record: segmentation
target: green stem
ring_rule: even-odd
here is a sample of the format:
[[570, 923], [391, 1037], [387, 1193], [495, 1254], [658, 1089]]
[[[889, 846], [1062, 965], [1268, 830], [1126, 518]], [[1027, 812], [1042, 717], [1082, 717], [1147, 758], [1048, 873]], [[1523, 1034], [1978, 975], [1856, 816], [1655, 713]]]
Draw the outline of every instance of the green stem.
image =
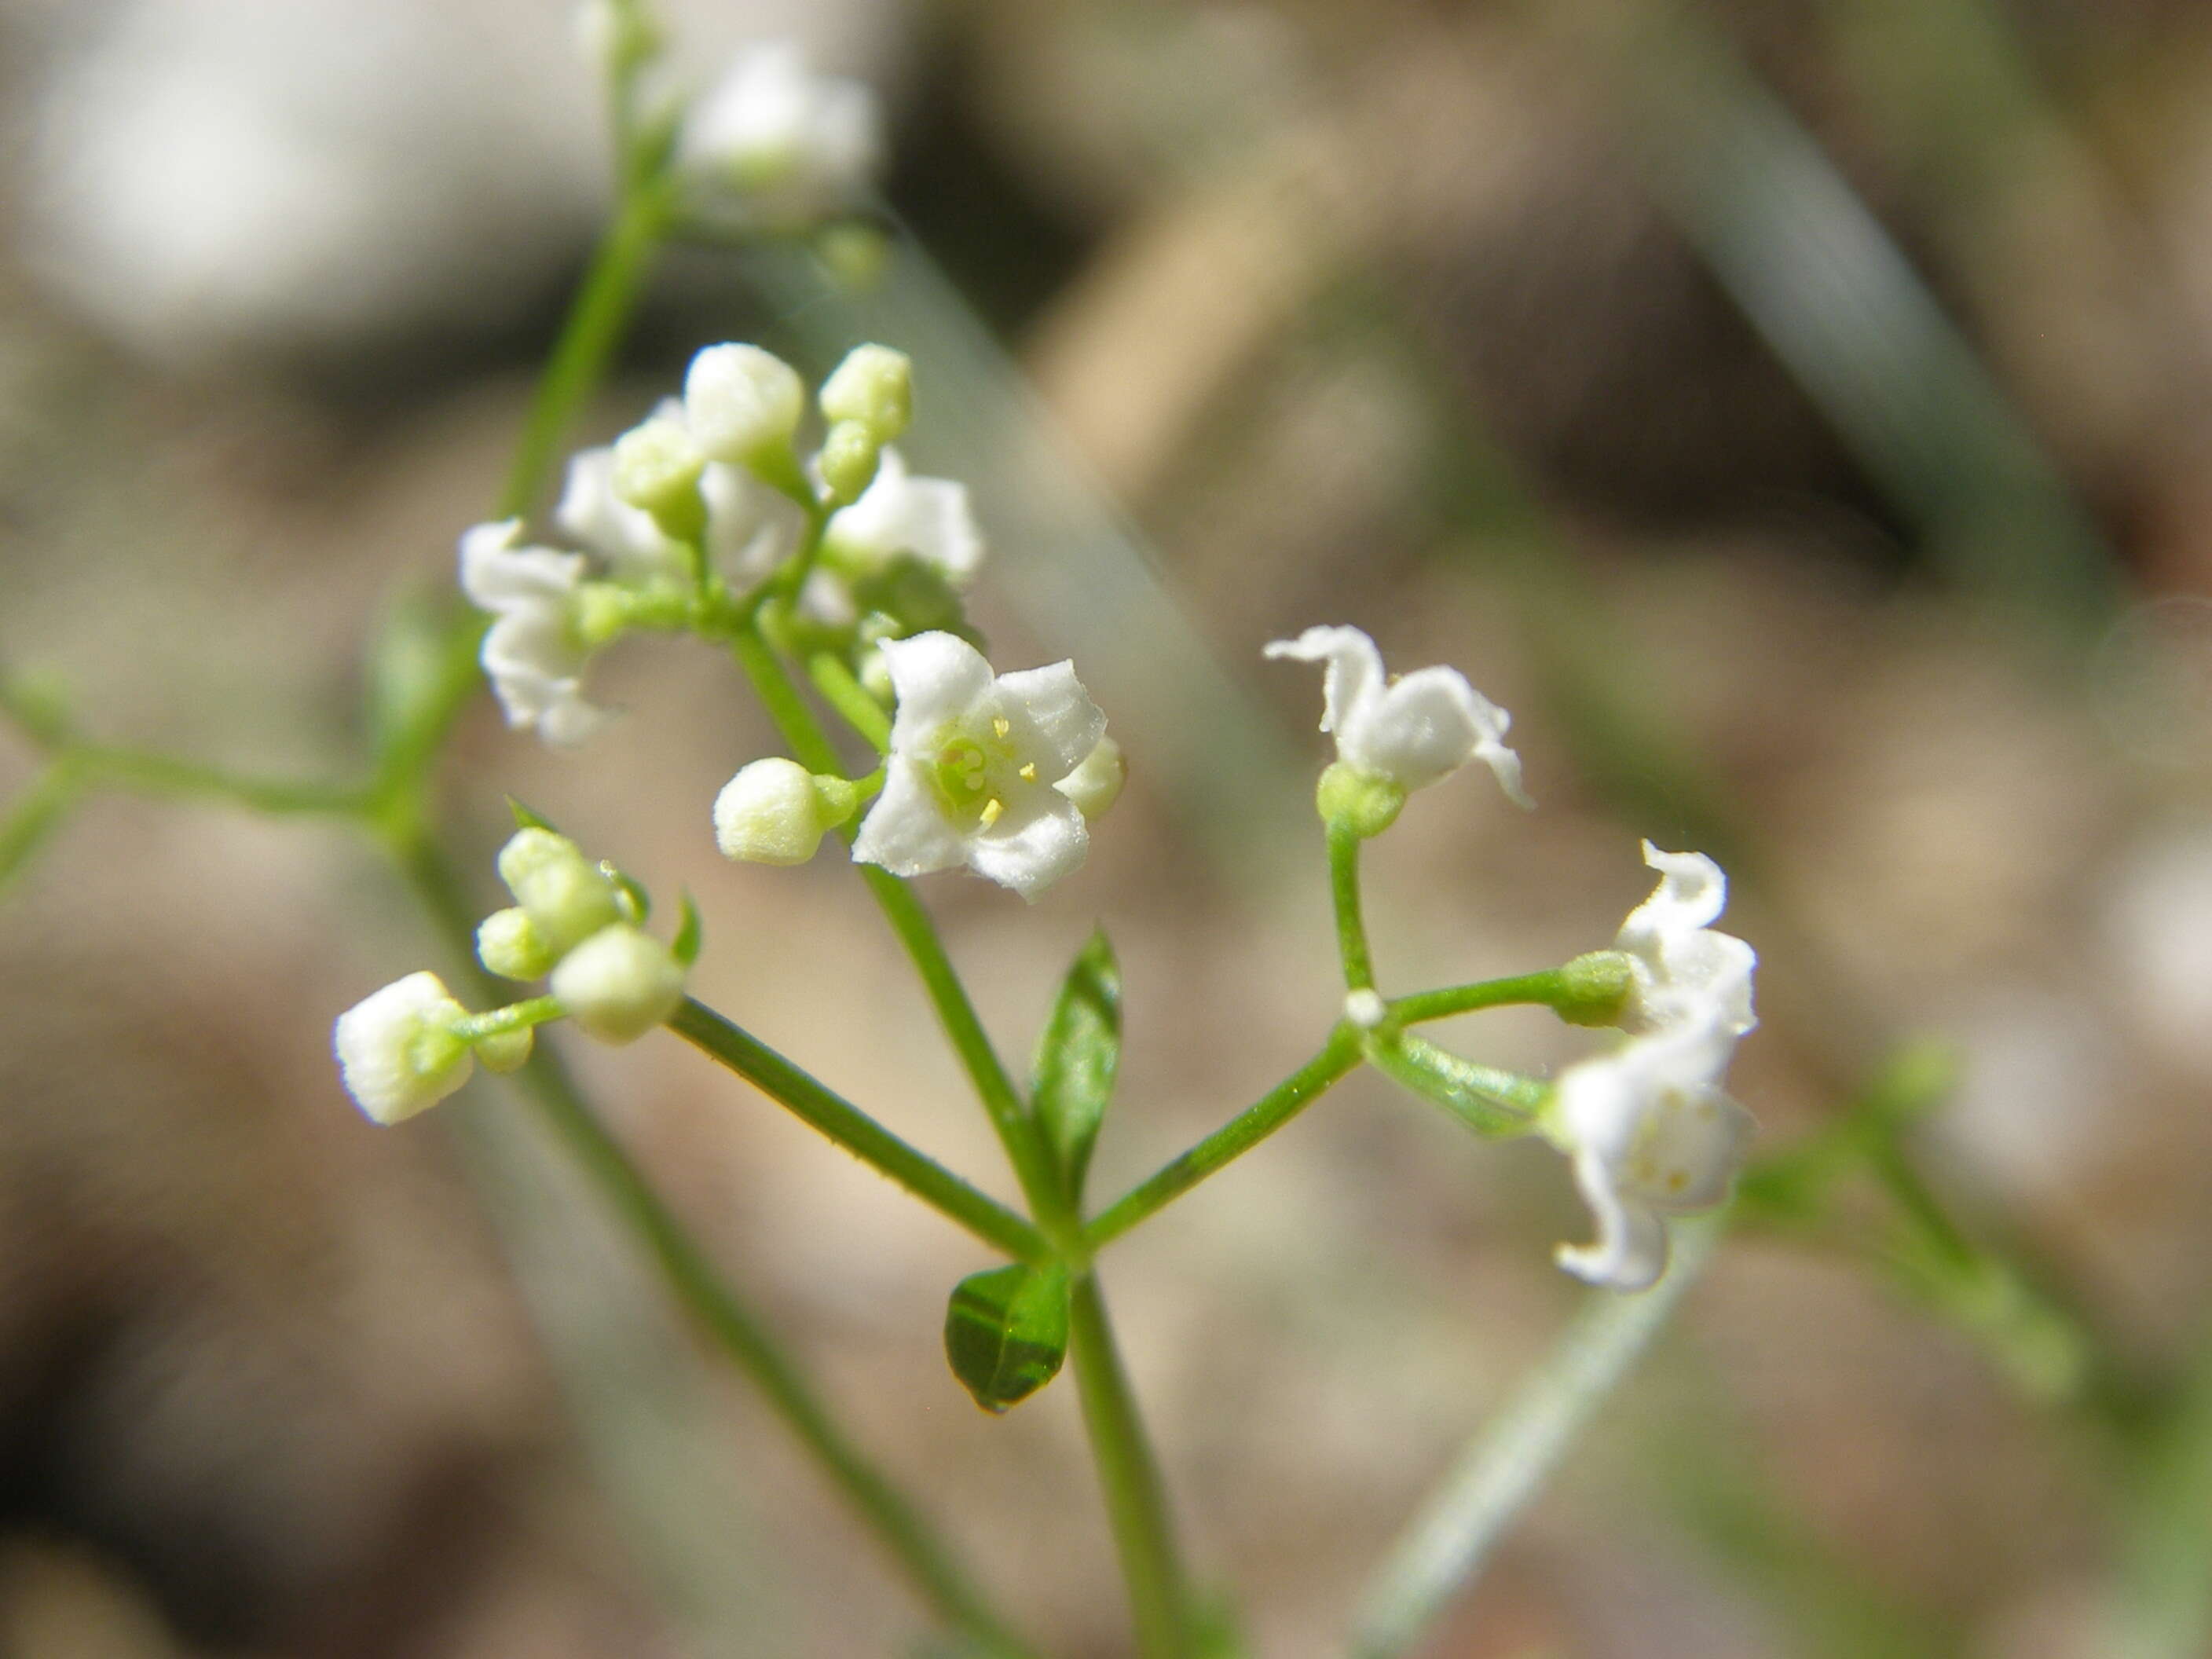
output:
[[87, 781], [147, 793], [224, 800], [270, 816], [302, 815], [358, 816], [367, 798], [364, 791], [340, 785], [254, 777], [148, 751], [102, 745], [75, 745], [66, 752]]
[[1371, 989], [1374, 982], [1368, 941], [1362, 914], [1358, 864], [1362, 839], [1334, 821], [1328, 826], [1328, 846], [1332, 894], [1340, 960], [1347, 990]]
[[[930, 918], [902, 880], [876, 866], [863, 865], [860, 872], [915, 967], [938, 1015], [1009, 1157], [1029, 1206], [1053, 1249], [1080, 1267], [1083, 1248], [1079, 1225], [1040, 1131], [985, 1031]], [[843, 775], [836, 752], [777, 657], [756, 628], [741, 629], [732, 640], [733, 653], [796, 760], [812, 772]]]
[[724, 1017], [695, 1000], [688, 999], [667, 1023], [673, 1031], [757, 1088], [833, 1141], [979, 1237], [1018, 1260], [1039, 1263], [1050, 1258], [1050, 1249], [1033, 1225], [953, 1174]]
[[[997, 1650], [1012, 1653], [1021, 1650], [920, 1515], [845, 1436], [808, 1380], [732, 1288], [584, 1098], [552, 1049], [542, 1044], [515, 1077], [615, 1211], [646, 1246], [674, 1296], [714, 1344], [762, 1391], [774, 1412], [830, 1476], [939, 1616]], [[496, 988], [474, 963], [471, 912], [451, 867], [432, 843], [420, 839], [388, 844], [401, 873], [465, 966], [464, 972], [487, 989]]]
[[599, 244], [538, 385], [495, 512], [501, 519], [527, 514], [547, 481], [563, 434], [580, 407], [599, 386], [628, 325], [650, 261], [669, 220], [672, 204], [665, 182], [650, 178], [631, 183]]
[[1468, 1060], [1411, 1033], [1385, 1031], [1370, 1034], [1364, 1051], [1369, 1062], [1402, 1086], [1444, 1109], [1476, 1133], [1490, 1139], [1518, 1137], [1537, 1132], [1542, 1109], [1551, 1092], [1550, 1085], [1523, 1075]]
[[1188, 1599], [1161, 1478], [1115, 1345], [1096, 1272], [1085, 1272], [1073, 1282], [1070, 1310], [1070, 1345], [1081, 1396], [1082, 1410], [1132, 1607], [1139, 1653], [1146, 1659], [1181, 1659], [1191, 1651]]
[[1576, 1000], [1576, 991], [1560, 969], [1444, 988], [1394, 999], [1387, 1004], [1389, 1017], [1397, 1025], [1403, 1026], [1431, 1021], [1462, 1013], [1505, 1006], [1557, 1006]]
[[1347, 1024], [1339, 1024], [1319, 1054], [1232, 1120], [1160, 1169], [1098, 1214], [1085, 1230], [1085, 1241], [1094, 1250], [1123, 1234], [1277, 1131], [1357, 1066], [1362, 1056], [1362, 1033]]
[[468, 1042], [549, 1023], [566, 1017], [566, 1009], [558, 998], [548, 994], [470, 1017], [453, 1024], [453, 1035]]
[[0, 890], [3, 890], [13, 877], [24, 867], [85, 793], [85, 783], [71, 758], [66, 756], [49, 761], [10, 804], [4, 816], [0, 816]]
[[814, 655], [808, 663], [809, 678], [829, 705], [881, 754], [890, 751], [890, 720], [884, 709], [838, 657], [824, 653]]

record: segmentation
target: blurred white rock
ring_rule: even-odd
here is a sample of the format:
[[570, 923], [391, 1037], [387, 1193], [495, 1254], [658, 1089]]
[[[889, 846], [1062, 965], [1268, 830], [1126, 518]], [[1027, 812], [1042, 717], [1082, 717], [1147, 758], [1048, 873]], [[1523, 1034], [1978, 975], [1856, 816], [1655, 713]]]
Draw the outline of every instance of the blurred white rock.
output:
[[[607, 191], [600, 97], [580, 55], [568, 0], [125, 0], [46, 25], [58, 40], [33, 102], [20, 236], [26, 264], [58, 297], [131, 349], [185, 367], [244, 354], [333, 356], [407, 335], [494, 325], [539, 297], [590, 237]], [[878, 82], [896, 70], [907, 7], [899, 0], [662, 0], [675, 80], [688, 88], [708, 84], [743, 44], [787, 38], [816, 65]]]

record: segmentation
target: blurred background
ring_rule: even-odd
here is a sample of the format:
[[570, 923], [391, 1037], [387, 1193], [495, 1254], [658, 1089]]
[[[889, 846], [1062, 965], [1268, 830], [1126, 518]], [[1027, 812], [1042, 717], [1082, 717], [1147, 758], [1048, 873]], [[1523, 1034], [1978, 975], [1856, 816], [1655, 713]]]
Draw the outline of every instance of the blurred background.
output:
[[[1719, 855], [1736, 881], [1729, 924], [1760, 948], [1763, 1024], [1733, 1073], [1769, 1160], [1679, 1322], [1425, 1652], [1498, 1659], [1861, 1655], [2051, 1659], [2212, 1654], [2212, 15], [2183, 0], [1394, 0], [1169, 6], [1131, 0], [669, 0], [678, 64], [702, 82], [740, 41], [785, 33], [890, 101], [901, 247], [880, 289], [841, 295], [791, 258], [672, 252], [584, 441], [635, 421], [705, 341], [759, 337], [818, 373], [863, 337], [910, 348], [921, 368], [916, 463], [969, 481], [994, 551], [976, 606], [1001, 666], [1075, 655], [1134, 769], [1085, 872], [1031, 909], [962, 876], [923, 884], [1006, 1050], [1025, 1054], [1066, 960], [1103, 918], [1125, 966], [1127, 1059], [1091, 1184], [1115, 1194], [1301, 1062], [1334, 1013], [1310, 671], [1261, 664], [1259, 646], [1317, 621], [1366, 626], [1396, 667], [1450, 661], [1510, 709], [1540, 812], [1524, 817], [1464, 780], [1421, 796], [1368, 862], [1379, 973], [1395, 991], [1544, 965], [1602, 944], [1649, 886], [1638, 837]], [[756, 1401], [699, 1352], [562, 1160], [494, 1080], [405, 1131], [372, 1130], [340, 1094], [326, 1048], [333, 1013], [437, 954], [371, 848], [326, 827], [113, 795], [84, 803], [0, 905], [0, 1644], [19, 1659], [910, 1652], [915, 1607]], [[0, 662], [59, 676], [89, 731], [271, 773], [357, 766], [362, 643], [398, 595], [448, 582], [457, 532], [485, 514], [606, 194], [598, 100], [556, 0], [4, 0], [0, 39]], [[1265, 1655], [1334, 1653], [1364, 1575], [1449, 1457], [1558, 1333], [1581, 1293], [1547, 1259], [1588, 1224], [1555, 1156], [1490, 1146], [1367, 1074], [1104, 1259], [1190, 1549]], [[992, 1421], [945, 1370], [942, 1298], [981, 1251], [676, 1042], [574, 1056], [619, 1132], [883, 1456], [1058, 1653], [1122, 1652], [1121, 1600], [1066, 1383]], [[708, 918], [698, 993], [995, 1193], [1010, 1187], [920, 997], [849, 871], [729, 866], [706, 834], [714, 789], [771, 740], [726, 665], [702, 650], [627, 646], [594, 668], [628, 720], [581, 753], [549, 753], [475, 708], [448, 769], [485, 906], [508, 792]], [[1543, 1070], [1588, 1047], [1545, 1018], [1496, 1013], [1450, 1035], [1485, 1060]], [[24, 786], [36, 757], [3, 732], [0, 791]], [[1887, 1138], [1900, 1063], [1923, 1110]]]

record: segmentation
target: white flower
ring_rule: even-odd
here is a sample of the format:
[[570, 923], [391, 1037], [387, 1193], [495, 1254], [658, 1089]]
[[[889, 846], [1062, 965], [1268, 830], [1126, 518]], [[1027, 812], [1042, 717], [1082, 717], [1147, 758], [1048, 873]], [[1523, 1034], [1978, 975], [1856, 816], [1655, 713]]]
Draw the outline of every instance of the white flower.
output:
[[1621, 1291], [1640, 1291], [1657, 1282], [1668, 1260], [1665, 1216], [1710, 1207], [1724, 1200], [1753, 1127], [1749, 1113], [1720, 1090], [1720, 1080], [1735, 1046], [1736, 1035], [1712, 1021], [1694, 1021], [1630, 1039], [1613, 1052], [1571, 1065], [1559, 1079], [1546, 1132], [1571, 1158], [1577, 1185], [1595, 1218], [1597, 1238], [1591, 1246], [1561, 1246], [1556, 1256], [1563, 1267], [1595, 1285]]
[[340, 1016], [333, 1027], [333, 1048], [345, 1087], [367, 1117], [387, 1126], [415, 1115], [458, 1090], [471, 1074], [475, 1058], [469, 1045], [453, 1034], [453, 1024], [467, 1016], [434, 974], [416, 972], [380, 989]]
[[662, 578], [680, 579], [685, 574], [680, 546], [661, 531], [649, 513], [621, 499], [613, 490], [614, 451], [611, 445], [576, 452], [568, 463], [562, 495], [554, 514], [555, 522], [563, 532], [605, 561], [616, 580], [631, 582]]
[[1503, 743], [1510, 715], [1480, 696], [1456, 670], [1440, 666], [1425, 668], [1386, 684], [1382, 659], [1371, 637], [1356, 628], [1310, 627], [1294, 641], [1276, 641], [1264, 647], [1267, 657], [1326, 663], [1322, 731], [1335, 733], [1340, 760], [1359, 772], [1382, 778], [1407, 792], [1433, 783], [1474, 759], [1490, 767], [1505, 793], [1520, 805], [1532, 805], [1522, 788], [1518, 756]]
[[875, 477], [858, 499], [830, 517], [824, 533], [825, 553], [840, 567], [855, 574], [879, 571], [901, 555], [910, 555], [934, 569], [953, 587], [963, 586], [977, 570], [986, 549], [963, 484], [954, 481], [911, 475], [896, 447], [883, 448]]
[[481, 659], [511, 726], [536, 729], [547, 742], [562, 745], [579, 744], [598, 728], [606, 716], [581, 696], [581, 674], [589, 653], [578, 640], [574, 625], [577, 591], [586, 565], [582, 556], [520, 544], [523, 529], [519, 520], [476, 526], [460, 541], [460, 584], [470, 599], [495, 617], [482, 645]]
[[848, 208], [862, 198], [880, 166], [884, 147], [881, 110], [872, 90], [860, 82], [812, 75], [795, 46], [781, 42], [757, 46], [741, 53], [720, 81], [698, 99], [685, 118], [678, 145], [678, 161], [696, 177], [735, 192], [749, 216], [761, 222], [781, 226], [803, 225]]
[[870, 811], [853, 848], [853, 856], [907, 877], [965, 864], [1029, 899], [1079, 866], [1088, 848], [1084, 813], [1054, 786], [1074, 774], [1103, 738], [1105, 720], [1066, 662], [997, 677], [981, 653], [953, 635], [931, 631], [880, 647], [897, 698], [884, 792]]
[[552, 969], [548, 988], [586, 1034], [613, 1045], [629, 1043], [664, 1022], [683, 1000], [687, 975], [669, 948], [629, 922], [605, 927], [568, 951]]
[[1696, 853], [1665, 854], [1646, 840], [1642, 846], [1645, 863], [1661, 872], [1661, 882], [1650, 898], [1628, 915], [1619, 932], [1615, 946], [1632, 959], [1634, 983], [1620, 1023], [1629, 1031], [1648, 1031], [1679, 1024], [1711, 1023], [1736, 1038], [1755, 1028], [1751, 981], [1757, 955], [1747, 942], [1710, 927], [1726, 905], [1726, 878], [1713, 860]]

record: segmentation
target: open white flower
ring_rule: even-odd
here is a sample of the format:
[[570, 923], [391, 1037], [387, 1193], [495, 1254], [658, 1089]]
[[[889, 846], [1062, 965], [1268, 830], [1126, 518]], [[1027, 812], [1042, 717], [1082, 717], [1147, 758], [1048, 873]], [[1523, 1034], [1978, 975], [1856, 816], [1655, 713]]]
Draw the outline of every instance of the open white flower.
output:
[[763, 223], [781, 226], [803, 225], [849, 208], [861, 199], [882, 163], [884, 149], [882, 112], [872, 91], [860, 82], [811, 74], [796, 46], [782, 42], [759, 45], [739, 54], [720, 80], [699, 97], [685, 119], [678, 149], [679, 164], [705, 182], [732, 192], [749, 216]]
[[1105, 720], [1066, 662], [997, 676], [977, 650], [950, 633], [932, 632], [884, 642], [881, 649], [897, 700], [884, 789], [861, 826], [852, 856], [907, 877], [964, 864], [1030, 899], [1081, 864], [1089, 843], [1084, 813], [1056, 785], [1077, 772], [1103, 738]]
[[1597, 1237], [1590, 1246], [1561, 1246], [1556, 1255], [1561, 1266], [1592, 1284], [1620, 1291], [1640, 1291], [1657, 1282], [1669, 1255], [1665, 1216], [1708, 1208], [1724, 1200], [1754, 1126], [1749, 1114], [1720, 1089], [1737, 1036], [1718, 1023], [1701, 1019], [1631, 1038], [1612, 1052], [1571, 1065], [1559, 1076], [1546, 1133], [1572, 1159], [1577, 1185], [1595, 1218]]
[[1627, 916], [1619, 933], [1615, 946], [1632, 960], [1634, 983], [1620, 1024], [1630, 1031], [1649, 1031], [1680, 1024], [1713, 1024], [1735, 1038], [1756, 1027], [1751, 983], [1757, 955], [1746, 941], [1710, 927], [1726, 905], [1726, 878], [1712, 859], [1697, 853], [1664, 853], [1645, 840], [1643, 849], [1645, 863], [1662, 875], [1652, 896]]
[[855, 574], [880, 570], [902, 555], [909, 555], [932, 568], [954, 588], [966, 585], [980, 565], [986, 550], [964, 484], [955, 481], [912, 475], [896, 447], [883, 447], [875, 478], [855, 501], [830, 516], [824, 534], [824, 554], [840, 568]]
[[474, 1055], [471, 1046], [453, 1034], [453, 1024], [467, 1016], [435, 975], [426, 971], [412, 974], [379, 990], [337, 1018], [333, 1029], [333, 1048], [346, 1089], [365, 1115], [378, 1124], [391, 1125], [418, 1113], [459, 1089], [473, 1072]]
[[584, 556], [521, 544], [522, 526], [518, 519], [473, 526], [460, 541], [460, 585], [471, 601], [494, 616], [481, 647], [481, 660], [511, 726], [536, 729], [547, 742], [564, 746], [581, 742], [602, 724], [606, 714], [586, 702], [581, 695], [581, 675], [589, 654], [578, 638], [575, 624], [577, 590], [586, 568]]
[[1334, 733], [1341, 763], [1409, 792], [1438, 781], [1474, 759], [1488, 766], [1508, 796], [1523, 807], [1532, 805], [1522, 787], [1519, 757], [1502, 741], [1511, 720], [1507, 712], [1487, 701], [1455, 669], [1433, 665], [1387, 682], [1379, 651], [1367, 633], [1346, 625], [1309, 628], [1294, 641], [1276, 641], [1265, 647], [1266, 657], [1325, 663], [1323, 731]]

